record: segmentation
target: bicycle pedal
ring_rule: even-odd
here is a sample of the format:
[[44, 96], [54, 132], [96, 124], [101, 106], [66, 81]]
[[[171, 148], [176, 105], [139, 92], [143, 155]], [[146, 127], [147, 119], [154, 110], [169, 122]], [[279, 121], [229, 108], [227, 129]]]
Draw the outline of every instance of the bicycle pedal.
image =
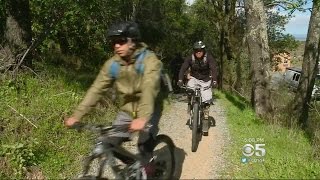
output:
[[187, 125], [191, 126], [190, 120], [188, 120], [186, 124]]
[[124, 169], [125, 167], [121, 165], [116, 165], [112, 167], [113, 170], [117, 172], [118, 172]]
[[202, 131], [202, 135], [204, 136], [208, 136], [208, 131]]
[[202, 132], [205, 133], [206, 132], [207, 133], [209, 129], [209, 123], [206, 119], [204, 122], [203, 120], [202, 128]]
[[148, 177], [153, 177], [155, 175], [156, 171], [156, 163], [152, 162], [147, 164], [146, 164], [142, 166], [146, 173]]
[[157, 156], [152, 156], [154, 157], [150, 158], [149, 163], [151, 163], [155, 161], [156, 158], [157, 160]]

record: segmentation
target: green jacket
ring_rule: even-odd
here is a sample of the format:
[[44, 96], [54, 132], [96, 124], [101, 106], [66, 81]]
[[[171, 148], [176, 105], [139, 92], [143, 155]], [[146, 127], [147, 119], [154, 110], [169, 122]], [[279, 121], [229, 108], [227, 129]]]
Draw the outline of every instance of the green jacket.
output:
[[[79, 105], [74, 112], [73, 116], [78, 119], [80, 119], [94, 107], [107, 90], [115, 85], [120, 102], [120, 110], [126, 112], [134, 118], [145, 117], [149, 120], [154, 110], [155, 100], [160, 90], [160, 76], [162, 65], [162, 63], [153, 52], [149, 51], [144, 58], [144, 68], [143, 75], [136, 72], [135, 65], [136, 60], [135, 57], [142, 51], [146, 49], [148, 45], [141, 43], [142, 47], [136, 50], [132, 56], [132, 62], [127, 63], [117, 54], [112, 57], [105, 62], [94, 82]], [[115, 81], [111, 76], [110, 72], [110, 67], [113, 61], [118, 61], [120, 65], [119, 73]]]

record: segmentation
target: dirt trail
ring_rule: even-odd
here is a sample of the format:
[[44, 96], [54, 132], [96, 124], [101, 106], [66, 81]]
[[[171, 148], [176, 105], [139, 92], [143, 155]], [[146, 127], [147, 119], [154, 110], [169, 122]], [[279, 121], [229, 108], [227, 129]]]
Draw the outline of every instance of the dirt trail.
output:
[[177, 148], [175, 153], [176, 157], [176, 168], [175, 177], [178, 179], [208, 179], [221, 178], [219, 173], [225, 166], [224, 154], [225, 148], [229, 142], [229, 135], [224, 111], [219, 103], [219, 99], [215, 104], [210, 107], [210, 115], [211, 125], [208, 136], [203, 136], [199, 144], [196, 152], [191, 152], [191, 135], [192, 133], [188, 125], [186, 125], [188, 119], [186, 99], [184, 95], [175, 95], [174, 100], [171, 104], [169, 110], [165, 112], [160, 121], [160, 133], [169, 135], [173, 140]]

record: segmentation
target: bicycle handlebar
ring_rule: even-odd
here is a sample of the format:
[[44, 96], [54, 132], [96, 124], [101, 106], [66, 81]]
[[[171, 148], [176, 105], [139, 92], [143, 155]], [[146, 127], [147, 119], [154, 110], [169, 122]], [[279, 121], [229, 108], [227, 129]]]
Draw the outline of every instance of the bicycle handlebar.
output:
[[189, 86], [185, 85], [183, 85], [179, 87], [182, 89], [190, 90], [194, 90]]
[[[191, 87], [186, 85], [183, 85], [179, 87], [183, 89], [195, 91], [194, 88]], [[196, 85], [195, 88], [197, 88], [201, 89], [202, 88], [204, 90], [210, 89], [210, 86], [204, 87], [199, 86], [201, 85]]]
[[[69, 128], [74, 129], [78, 131], [79, 132], [84, 129], [84, 130], [88, 130], [92, 132], [97, 133], [104, 134], [112, 130], [117, 131], [123, 131], [121, 132], [127, 131], [129, 130], [130, 124], [116, 125], [109, 126], [99, 125], [86, 124], [81, 122], [77, 122], [72, 126]], [[145, 128], [151, 128], [152, 126], [151, 124], [147, 124]]]
[[97, 133], [102, 133], [107, 132], [114, 129], [121, 129], [125, 130], [129, 128], [129, 126], [127, 123], [126, 125], [110, 126], [97, 125], [87, 124], [81, 122], [77, 122], [69, 128], [74, 129], [78, 131], [79, 133], [82, 130], [86, 130]]

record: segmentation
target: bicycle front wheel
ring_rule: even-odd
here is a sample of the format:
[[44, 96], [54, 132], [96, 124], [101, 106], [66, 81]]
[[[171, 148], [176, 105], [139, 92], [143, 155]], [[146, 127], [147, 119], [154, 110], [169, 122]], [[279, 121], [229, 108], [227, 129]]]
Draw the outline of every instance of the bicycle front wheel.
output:
[[198, 129], [199, 117], [200, 119], [199, 114], [199, 105], [198, 103], [194, 103], [193, 108], [192, 126], [192, 146], [191, 148], [192, 152], [195, 152], [197, 148], [198, 138]]
[[174, 152], [175, 146], [172, 140], [169, 136], [163, 134], [156, 136], [156, 141], [153, 150], [153, 162], [155, 165], [155, 173], [154, 177], [150, 177], [153, 179], [157, 179], [161, 180], [166, 179], [173, 179], [173, 177], [175, 169], [175, 159]]

